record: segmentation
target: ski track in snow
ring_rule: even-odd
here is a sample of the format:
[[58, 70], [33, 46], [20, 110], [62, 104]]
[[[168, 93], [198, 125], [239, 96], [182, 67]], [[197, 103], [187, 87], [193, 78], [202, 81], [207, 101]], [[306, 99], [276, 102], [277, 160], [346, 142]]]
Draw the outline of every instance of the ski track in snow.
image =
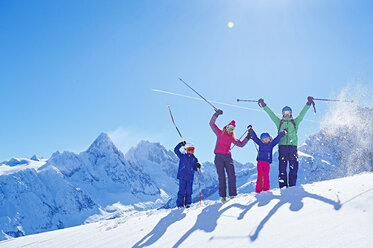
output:
[[51, 247], [55, 248], [78, 247], [196, 247], [291, 247], [370, 247], [373, 242], [373, 172], [350, 177], [314, 183], [281, 190], [277, 189], [259, 194], [252, 193], [239, 195], [238, 197], [223, 204], [218, 201], [206, 201], [194, 204], [188, 209], [171, 209], [151, 210], [140, 212], [133, 212], [124, 217], [70, 228], [17, 238], [0, 242], [0, 247], [4, 248], [27, 247]]

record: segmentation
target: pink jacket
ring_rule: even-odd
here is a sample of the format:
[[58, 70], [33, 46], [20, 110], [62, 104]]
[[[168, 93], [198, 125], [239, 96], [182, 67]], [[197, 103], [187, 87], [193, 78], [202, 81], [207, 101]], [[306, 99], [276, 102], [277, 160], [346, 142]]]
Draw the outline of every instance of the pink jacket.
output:
[[241, 147], [245, 146], [249, 140], [246, 136], [243, 141], [236, 140], [238, 141], [235, 141], [232, 135], [224, 134], [223, 134], [222, 130], [219, 129], [215, 123], [217, 118], [218, 117], [214, 114], [211, 119], [209, 124], [213, 131], [217, 136], [217, 140], [214, 152], [216, 154], [227, 154], [231, 155], [230, 148], [233, 142], [236, 146]]

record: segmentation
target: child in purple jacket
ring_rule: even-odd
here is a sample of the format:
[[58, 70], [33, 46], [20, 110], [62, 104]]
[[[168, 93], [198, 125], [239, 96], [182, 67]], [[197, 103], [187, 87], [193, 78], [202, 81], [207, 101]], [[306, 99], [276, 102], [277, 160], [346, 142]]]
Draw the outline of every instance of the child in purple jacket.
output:
[[270, 188], [269, 173], [270, 167], [270, 163], [272, 163], [272, 153], [273, 149], [279, 142], [282, 137], [286, 135], [287, 131], [286, 129], [279, 133], [277, 137], [273, 141], [271, 136], [267, 133], [262, 133], [259, 140], [251, 125], [248, 126], [249, 133], [253, 141], [258, 144], [259, 148], [257, 159], [257, 173], [256, 192], [259, 193], [262, 191], [268, 191]]

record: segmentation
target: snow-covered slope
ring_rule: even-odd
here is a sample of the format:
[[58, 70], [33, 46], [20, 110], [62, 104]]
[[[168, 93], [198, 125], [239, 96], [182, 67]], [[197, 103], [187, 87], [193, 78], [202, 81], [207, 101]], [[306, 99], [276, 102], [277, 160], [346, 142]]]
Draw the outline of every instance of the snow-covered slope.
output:
[[0, 246], [5, 248], [32, 247], [76, 248], [81, 247], [178, 247], [284, 247], [346, 247], [363, 248], [370, 247], [373, 242], [373, 174], [369, 173], [356, 176], [320, 182], [281, 190], [277, 189], [259, 194], [252, 193], [239, 195], [238, 197], [223, 204], [217, 201], [205, 201], [201, 206], [198, 202], [188, 209], [168, 209], [154, 210], [132, 213], [126, 216], [112, 220], [93, 223], [81, 226], [8, 240], [0, 242]]

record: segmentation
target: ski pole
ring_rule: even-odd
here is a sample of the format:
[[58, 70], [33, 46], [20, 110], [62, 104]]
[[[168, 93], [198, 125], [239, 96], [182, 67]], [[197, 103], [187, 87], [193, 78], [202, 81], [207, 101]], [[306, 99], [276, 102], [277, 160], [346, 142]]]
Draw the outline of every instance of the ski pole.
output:
[[[351, 101], [347, 100], [342, 100], [328, 99], [314, 98], [313, 100], [324, 101], [339, 102], [353, 103], [352, 99]], [[316, 114], [316, 111], [315, 104], [312, 100], [313, 109], [314, 109], [314, 113]]]
[[179, 135], [182, 140], [183, 142], [184, 140], [178, 128], [175, 123], [172, 113], [170, 107], [170, 105], [168, 105], [169, 112], [173, 123]]
[[[248, 131], [247, 129], [241, 136], [239, 139], [240, 141], [241, 139]], [[234, 143], [231, 149], [230, 147], [230, 151], [231, 150], [235, 147], [235, 145]]]
[[342, 100], [328, 99], [314, 98], [313, 100], [323, 101], [327, 101], [340, 102], [352, 103], [355, 101], [351, 100]]
[[182, 79], [179, 77], [179, 80], [182, 82], [193, 91], [200, 97], [210, 105], [214, 108], [215, 111], [219, 110], [206, 99], [196, 91], [190, 86]]
[[254, 141], [253, 139], [253, 143], [258, 153], [259, 153], [259, 151], [257, 146], [255, 142]]
[[200, 169], [198, 169], [198, 177], [199, 189], [200, 201], [200, 205], [201, 203], [201, 188], [200, 181], [200, 177], [199, 173]]
[[261, 107], [258, 100], [249, 100], [241, 99], [237, 99], [237, 102], [241, 102], [239, 101], [246, 102], [254, 102], [259, 103], [257, 104]]
[[291, 144], [294, 145], [287, 132], [286, 134]]
[[258, 100], [249, 100], [241, 99], [237, 99], [237, 102], [241, 102], [239, 101], [246, 102], [258, 102]]

